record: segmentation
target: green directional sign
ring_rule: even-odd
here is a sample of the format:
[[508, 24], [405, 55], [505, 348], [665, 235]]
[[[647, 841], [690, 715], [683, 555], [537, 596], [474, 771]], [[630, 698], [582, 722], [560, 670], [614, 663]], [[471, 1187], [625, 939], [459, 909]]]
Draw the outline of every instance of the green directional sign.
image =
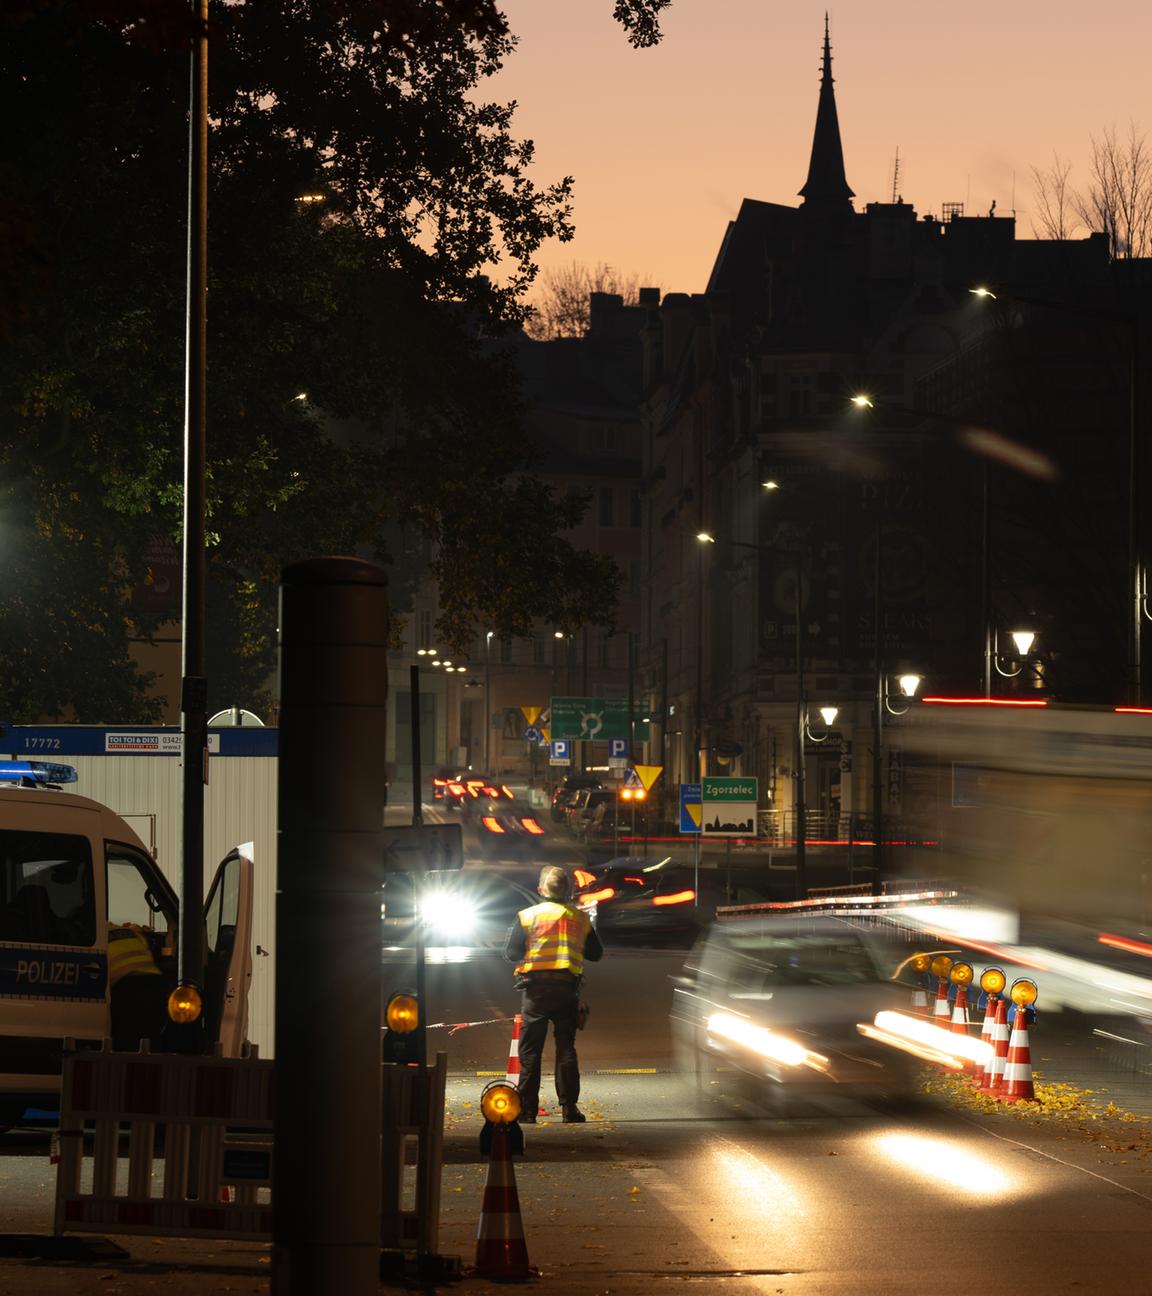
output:
[[628, 700], [621, 698], [582, 697], [553, 697], [551, 701], [552, 737], [592, 740], [628, 739]]
[[703, 780], [702, 800], [706, 802], [756, 802], [758, 798], [758, 779], [753, 777], [707, 777]]

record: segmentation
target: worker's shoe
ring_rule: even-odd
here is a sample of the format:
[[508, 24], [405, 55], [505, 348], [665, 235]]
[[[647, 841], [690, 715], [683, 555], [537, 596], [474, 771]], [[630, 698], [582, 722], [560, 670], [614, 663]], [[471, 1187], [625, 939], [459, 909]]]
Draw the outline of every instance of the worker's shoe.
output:
[[586, 1116], [581, 1112], [577, 1106], [573, 1104], [564, 1106], [562, 1110], [562, 1119], [563, 1123], [586, 1123]]

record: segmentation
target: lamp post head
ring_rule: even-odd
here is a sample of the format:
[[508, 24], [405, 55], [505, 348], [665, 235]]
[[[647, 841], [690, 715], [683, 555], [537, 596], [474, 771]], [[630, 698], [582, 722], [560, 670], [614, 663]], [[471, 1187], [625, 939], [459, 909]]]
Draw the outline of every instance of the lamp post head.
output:
[[968, 289], [969, 293], [979, 298], [997, 300], [996, 293], [986, 286], [981, 285]]
[[923, 681], [923, 677], [914, 673], [907, 673], [899, 676], [897, 682], [903, 696], [910, 698], [915, 697], [918, 690]]
[[554, 639], [560, 640], [565, 638], [565, 633], [559, 629], [554, 632]]
[[825, 724], [828, 728], [832, 727], [836, 720], [838, 715], [838, 708], [835, 706], [824, 706], [819, 708], [819, 712]]
[[1025, 658], [1033, 647], [1037, 636], [1034, 632], [1026, 630], [1018, 630], [1010, 632], [1010, 636], [1020, 656]]
[[710, 532], [703, 530], [697, 533], [696, 538], [698, 542], [713, 544], [716, 542], [714, 537]]
[[850, 403], [857, 408], [864, 409], [862, 408], [874, 409], [874, 403], [870, 396], [864, 393], [857, 393], [850, 398]]
[[762, 486], [765, 490], [774, 491], [779, 489], [779, 483], [772, 479], [762, 481]]

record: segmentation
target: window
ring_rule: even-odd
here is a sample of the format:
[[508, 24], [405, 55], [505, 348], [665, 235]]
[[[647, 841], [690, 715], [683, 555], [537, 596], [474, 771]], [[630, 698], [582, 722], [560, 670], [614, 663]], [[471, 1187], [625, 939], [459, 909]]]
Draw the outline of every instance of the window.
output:
[[28, 831], [2, 830], [0, 840], [0, 939], [38, 945], [93, 945], [95, 941], [95, 913], [92, 858], [88, 841], [84, 836]]
[[633, 490], [630, 495], [630, 526], [635, 529], [639, 529], [642, 525], [642, 514], [641, 495], [638, 490]]
[[106, 846], [106, 858], [108, 893], [108, 920], [111, 925], [130, 923], [166, 934], [170, 928], [174, 939], [176, 930], [176, 912], [169, 897], [165, 896], [155, 878], [150, 861], [128, 846], [108, 842]]
[[611, 527], [615, 525], [614, 514], [614, 490], [610, 487], [602, 487], [599, 492], [599, 526], [604, 527]]
[[535, 665], [545, 665], [547, 662], [547, 645], [548, 641], [540, 635], [533, 636], [533, 660]]
[[425, 648], [434, 647], [432, 623], [433, 620], [431, 610], [421, 610], [416, 612], [415, 625], [415, 648]]
[[601, 425], [594, 429], [592, 435], [592, 443], [594, 450], [609, 451], [616, 449], [616, 429], [610, 425]]

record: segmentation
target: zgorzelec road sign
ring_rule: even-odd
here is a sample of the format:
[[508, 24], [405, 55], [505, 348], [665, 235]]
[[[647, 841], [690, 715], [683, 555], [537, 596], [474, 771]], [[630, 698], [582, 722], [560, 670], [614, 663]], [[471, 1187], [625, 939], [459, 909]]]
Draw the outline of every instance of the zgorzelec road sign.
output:
[[570, 763], [570, 742], [566, 739], [553, 739], [550, 746], [550, 765], [566, 765]]
[[730, 777], [726, 778], [705, 778], [702, 783], [701, 796], [701, 832], [703, 837], [753, 837], [757, 835], [758, 778]]
[[590, 740], [627, 739], [628, 708], [626, 699], [594, 697], [552, 697], [551, 702], [551, 726], [554, 737]]
[[679, 830], [681, 834], [699, 835], [701, 830], [702, 811], [701, 794], [701, 784], [679, 784]]

